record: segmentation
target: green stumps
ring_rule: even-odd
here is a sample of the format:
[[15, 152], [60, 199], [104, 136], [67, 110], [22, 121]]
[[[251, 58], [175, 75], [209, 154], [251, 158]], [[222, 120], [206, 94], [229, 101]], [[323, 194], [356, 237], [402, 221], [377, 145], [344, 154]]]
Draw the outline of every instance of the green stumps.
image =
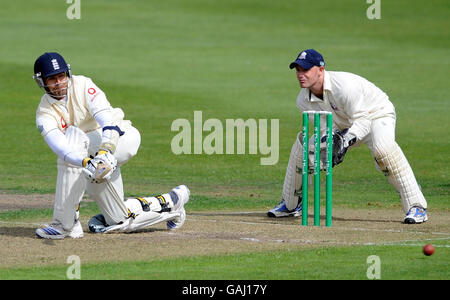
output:
[[302, 173], [302, 226], [308, 226], [308, 187], [309, 165], [309, 140], [308, 136], [309, 132], [309, 115], [314, 115], [314, 162], [313, 166], [314, 182], [314, 226], [320, 226], [320, 166], [321, 120], [321, 115], [326, 115], [326, 164], [325, 168], [326, 172], [326, 226], [332, 226], [332, 153], [333, 149], [332, 128], [332, 113], [323, 111], [305, 111], [302, 115], [302, 138], [303, 150]]
[[302, 200], [303, 198], [302, 205], [302, 225], [308, 225], [308, 147], [308, 137], [309, 125], [308, 127], [309, 122], [307, 113], [303, 113], [303, 124], [302, 128], [303, 146], [303, 150], [302, 173]]

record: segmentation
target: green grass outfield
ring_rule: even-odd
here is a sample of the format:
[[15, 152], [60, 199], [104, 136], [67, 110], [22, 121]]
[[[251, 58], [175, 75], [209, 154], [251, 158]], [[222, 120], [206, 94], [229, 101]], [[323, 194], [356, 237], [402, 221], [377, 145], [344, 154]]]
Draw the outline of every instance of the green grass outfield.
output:
[[[368, 261], [368, 257], [375, 254], [380, 258], [379, 279], [386, 280], [402, 279], [415, 280], [448, 279], [448, 267], [450, 263], [449, 251], [438, 247], [443, 246], [441, 241], [432, 241], [436, 247], [435, 254], [427, 257], [422, 254], [420, 245], [404, 245], [333, 247], [296, 251], [275, 251], [258, 253], [214, 256], [199, 256], [160, 260], [93, 264], [80, 264], [80, 277], [84, 280], [111, 280], [134, 279], [173, 280], [268, 280], [305, 280], [364, 280], [368, 279], [367, 270], [374, 265], [374, 261]], [[0, 279], [55, 279], [62, 280], [67, 279], [67, 274], [70, 264], [62, 266], [4, 269], [0, 269]]]
[[[299, 90], [294, 74], [287, 67], [301, 49], [315, 48], [324, 55], [327, 69], [353, 72], [367, 78], [388, 93], [397, 110], [397, 139], [412, 167], [431, 208], [448, 212], [450, 193], [450, 140], [448, 136], [449, 93], [450, 3], [445, 0], [415, 0], [381, 1], [381, 20], [370, 20], [365, 16], [368, 5], [365, 0], [281, 1], [251, 0], [209, 1], [205, 0], [131, 1], [81, 1], [81, 20], [68, 20], [65, 13], [69, 5], [64, 1], [7, 1], [0, 6], [0, 106], [0, 125], [2, 129], [0, 147], [0, 190], [14, 194], [53, 193], [56, 175], [56, 157], [49, 149], [36, 129], [34, 115], [42, 93], [31, 78], [35, 59], [45, 51], [58, 51], [66, 58], [74, 73], [90, 77], [103, 90], [114, 107], [121, 107], [143, 137], [138, 155], [122, 168], [126, 196], [165, 193], [173, 186], [183, 183], [190, 186], [193, 197], [186, 209], [215, 210], [268, 209], [277, 203], [280, 197], [286, 166], [293, 140], [300, 127], [300, 115], [294, 103]], [[261, 155], [173, 155], [170, 144], [176, 133], [170, 130], [172, 122], [181, 117], [193, 122], [194, 111], [203, 111], [203, 119], [249, 119], [279, 119], [279, 161], [273, 166], [260, 166]], [[381, 173], [377, 172], [368, 149], [364, 146], [349, 152], [343, 164], [334, 169], [333, 198], [335, 207], [364, 208], [373, 206], [400, 209], [400, 199]], [[232, 278], [259, 278], [257, 265], [279, 266], [281, 260], [276, 257], [290, 257], [292, 253], [280, 253], [245, 254], [235, 257], [195, 257], [190, 260], [177, 259], [157, 262], [164, 268], [144, 274], [146, 278], [155, 278], [157, 273], [163, 278], [202, 278], [208, 263], [213, 263]], [[364, 278], [355, 268], [368, 267], [364, 264], [352, 267], [336, 262], [336, 257], [349, 262], [355, 253], [366, 253], [365, 247], [301, 251], [295, 254], [297, 263], [303, 265], [303, 256], [313, 257], [300, 274], [297, 269], [289, 272], [291, 278], [337, 278], [337, 273], [318, 272], [322, 265], [340, 265], [349, 277]], [[383, 277], [395, 279], [414, 275], [416, 249], [391, 245], [376, 247], [382, 253], [405, 254], [397, 271]], [[51, 278], [67, 265], [58, 269], [0, 270], [0, 278], [29, 278], [41, 272]], [[432, 278], [449, 279], [448, 258], [438, 261], [435, 256], [420, 261], [432, 262], [425, 272]], [[42, 212], [0, 213], [0, 220], [34, 219]], [[103, 265], [98, 268], [128, 268], [130, 279], [137, 278], [136, 263]], [[110, 278], [92, 265], [82, 269], [87, 278]], [[195, 261], [202, 269], [196, 274], [188, 270]], [[275, 271], [267, 276], [276, 280], [279, 274]], [[238, 267], [247, 266], [244, 274]], [[391, 258], [382, 258], [382, 262], [389, 262]], [[319, 263], [319, 257], [328, 261]]]

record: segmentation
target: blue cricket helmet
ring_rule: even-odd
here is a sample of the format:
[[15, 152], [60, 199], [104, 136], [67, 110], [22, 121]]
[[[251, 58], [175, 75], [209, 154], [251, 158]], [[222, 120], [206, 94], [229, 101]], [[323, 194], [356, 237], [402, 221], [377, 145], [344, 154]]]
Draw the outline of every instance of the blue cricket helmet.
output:
[[44, 79], [51, 76], [64, 72], [70, 79], [71, 75], [71, 71], [70, 66], [59, 53], [53, 52], [46, 52], [39, 57], [35, 62], [34, 67], [34, 74], [33, 78], [37, 82], [38, 86], [46, 88], [44, 83]]

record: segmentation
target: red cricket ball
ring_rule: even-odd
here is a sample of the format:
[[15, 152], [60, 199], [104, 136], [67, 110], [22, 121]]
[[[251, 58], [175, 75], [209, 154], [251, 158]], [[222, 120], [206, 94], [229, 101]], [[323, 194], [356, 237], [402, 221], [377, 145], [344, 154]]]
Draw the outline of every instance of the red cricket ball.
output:
[[433, 254], [435, 249], [434, 249], [433, 245], [429, 244], [426, 244], [423, 248], [423, 253], [427, 256], [429, 256]]

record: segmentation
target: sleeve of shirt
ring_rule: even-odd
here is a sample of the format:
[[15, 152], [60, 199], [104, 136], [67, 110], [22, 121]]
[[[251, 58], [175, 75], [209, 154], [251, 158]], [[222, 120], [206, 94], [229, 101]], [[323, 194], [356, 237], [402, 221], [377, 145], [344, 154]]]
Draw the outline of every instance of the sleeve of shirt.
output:
[[87, 78], [86, 81], [86, 87], [85, 94], [87, 107], [92, 116], [96, 119], [96, 115], [102, 112], [107, 111], [111, 111], [111, 105], [107, 99], [105, 94], [98, 86], [93, 83], [91, 79]]
[[58, 125], [55, 119], [51, 117], [40, 116], [36, 118], [36, 125], [40, 134], [44, 137], [50, 132], [53, 130], [59, 130]]
[[78, 152], [73, 150], [70, 146], [67, 140], [65, 135], [59, 130], [52, 130], [45, 135], [44, 138], [46, 142], [55, 154], [62, 160], [74, 165], [82, 167], [82, 162], [85, 157]]
[[[89, 78], [86, 84], [86, 100], [89, 111], [102, 128], [109, 126], [113, 126], [113, 110], [109, 102], [106, 97], [105, 93], [92, 82]], [[111, 142], [114, 133], [110, 130], [106, 130], [102, 132], [102, 144]]]
[[371, 121], [369, 117], [369, 108], [365, 103], [364, 94], [360, 86], [354, 84], [347, 87], [346, 91], [346, 95], [344, 103], [344, 109], [350, 120], [349, 120], [353, 125], [349, 128], [349, 132], [357, 137], [357, 140], [361, 140], [370, 133]]

